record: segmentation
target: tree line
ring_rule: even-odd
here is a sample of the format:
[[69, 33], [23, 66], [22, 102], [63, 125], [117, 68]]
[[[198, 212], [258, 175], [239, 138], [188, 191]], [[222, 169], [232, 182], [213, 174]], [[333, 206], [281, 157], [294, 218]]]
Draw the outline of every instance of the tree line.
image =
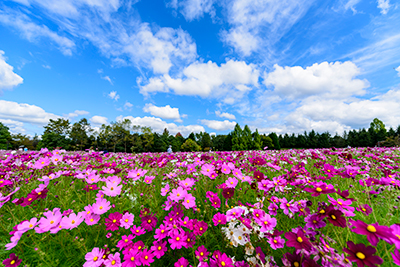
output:
[[61, 148], [68, 150], [77, 150], [94, 149], [113, 152], [165, 152], [169, 146], [175, 151], [207, 151], [211, 150], [222, 151], [236, 151], [247, 150], [304, 148], [355, 147], [394, 146], [400, 146], [400, 124], [395, 131], [392, 127], [387, 131], [383, 122], [376, 118], [371, 123], [368, 129], [351, 130], [340, 135], [336, 133], [333, 137], [329, 132], [318, 133], [313, 130], [299, 134], [284, 134], [278, 135], [273, 132], [269, 134], [260, 134], [257, 129], [253, 133], [247, 124], [243, 129], [237, 123], [231, 132], [225, 135], [211, 135], [207, 132], [191, 133], [185, 138], [179, 133], [172, 136], [166, 128], [162, 134], [153, 132], [151, 128], [132, 124], [130, 120], [126, 119], [122, 121], [112, 122], [108, 125], [103, 124], [98, 131], [94, 130], [87, 119], [83, 118], [73, 124], [67, 119], [60, 118], [56, 120], [50, 119], [48, 124], [44, 128], [44, 132], [40, 139], [37, 135], [33, 137], [19, 133], [11, 134], [8, 127], [0, 122], [0, 149], [13, 149], [26, 148], [32, 150], [37, 150], [45, 147], [50, 149]]

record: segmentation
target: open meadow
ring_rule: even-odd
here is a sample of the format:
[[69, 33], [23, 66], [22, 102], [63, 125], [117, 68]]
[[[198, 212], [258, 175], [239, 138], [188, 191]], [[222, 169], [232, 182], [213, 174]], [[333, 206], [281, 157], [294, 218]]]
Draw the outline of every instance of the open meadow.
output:
[[87, 267], [182, 266], [296, 266], [400, 266], [400, 214], [399, 210], [400, 190], [400, 148], [358, 148], [332, 149], [177, 153], [149, 153], [135, 154], [119, 153], [51, 151], [47, 150], [11, 153], [7, 151], [0, 151], [0, 260], [5, 267], [13, 266], [83, 266]]

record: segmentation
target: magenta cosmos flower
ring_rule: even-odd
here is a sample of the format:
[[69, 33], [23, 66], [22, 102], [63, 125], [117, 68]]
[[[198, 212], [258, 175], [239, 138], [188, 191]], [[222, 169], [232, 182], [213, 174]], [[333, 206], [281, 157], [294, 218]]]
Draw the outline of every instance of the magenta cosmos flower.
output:
[[4, 267], [15, 267], [20, 265], [22, 261], [22, 259], [19, 259], [18, 256], [15, 255], [17, 254], [11, 253], [9, 257], [10, 258], [5, 259], [2, 263], [6, 266]]
[[201, 263], [203, 260], [203, 259], [207, 258], [209, 254], [209, 253], [206, 248], [205, 248], [203, 244], [202, 246], [198, 247], [196, 251], [195, 252], [196, 257]]
[[98, 267], [102, 265], [104, 261], [102, 257], [103, 257], [104, 253], [104, 250], [96, 247], [90, 252], [89, 252], [85, 255], [85, 259], [86, 261], [83, 266], [84, 267]]
[[133, 225], [134, 218], [134, 215], [128, 212], [126, 213], [122, 216], [122, 217], [120, 221], [121, 225], [121, 227], [125, 227], [123, 228], [128, 229]]
[[184, 246], [186, 241], [186, 237], [184, 233], [178, 233], [178, 234], [171, 236], [171, 238], [167, 240], [171, 245], [171, 249], [180, 249]]
[[268, 238], [268, 243], [270, 244], [271, 248], [275, 250], [279, 248], [283, 248], [284, 246], [285, 240], [279, 236], [276, 236]]
[[106, 230], [108, 231], [109, 230], [114, 231], [118, 230], [121, 224], [120, 221], [122, 217], [122, 214], [118, 212], [114, 212], [116, 213], [111, 213], [108, 218], [105, 219]]
[[348, 248], [343, 248], [343, 251], [350, 255], [350, 256], [346, 258], [352, 262], [356, 262], [359, 267], [363, 267], [365, 266], [372, 267], [376, 267], [376, 264], [382, 264], [383, 260], [378, 256], [373, 255], [376, 251], [376, 249], [370, 246], [365, 246], [365, 245], [361, 243], [356, 245], [352, 241], [348, 241], [347, 244]]
[[155, 256], [159, 259], [163, 256], [168, 249], [167, 246], [167, 242], [165, 241], [158, 240], [153, 242], [153, 247], [152, 245], [151, 249], [153, 252], [154, 256]]
[[285, 234], [285, 238], [289, 240], [285, 244], [289, 247], [293, 247], [297, 250], [304, 249], [308, 251], [310, 251], [312, 247], [312, 245], [307, 237], [305, 237], [305, 235], [302, 229], [298, 229], [297, 234], [292, 232], [286, 232]]
[[379, 243], [379, 239], [394, 239], [395, 237], [392, 232], [393, 230], [387, 226], [380, 226], [378, 223], [368, 224], [360, 220], [356, 221], [351, 221], [351, 226], [356, 228], [350, 230], [351, 231], [361, 235], [366, 235], [368, 240], [371, 244], [371, 245], [375, 246]]
[[214, 215], [212, 220], [214, 224], [214, 226], [216, 226], [220, 224], [225, 225], [227, 222], [226, 215], [222, 214], [218, 212], [218, 213]]
[[150, 249], [150, 251], [146, 249], [144, 249], [141, 254], [141, 255], [140, 259], [143, 265], [146, 266], [150, 266], [151, 263], [154, 262], [154, 255]]
[[183, 257], [181, 257], [174, 265], [174, 267], [187, 267], [189, 263], [189, 261]]

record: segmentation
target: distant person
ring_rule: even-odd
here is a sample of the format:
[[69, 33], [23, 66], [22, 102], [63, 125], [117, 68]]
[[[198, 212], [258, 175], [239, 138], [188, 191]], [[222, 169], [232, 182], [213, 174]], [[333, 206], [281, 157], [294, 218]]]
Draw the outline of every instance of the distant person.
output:
[[168, 153], [172, 153], [172, 148], [170, 144], [167, 150]]

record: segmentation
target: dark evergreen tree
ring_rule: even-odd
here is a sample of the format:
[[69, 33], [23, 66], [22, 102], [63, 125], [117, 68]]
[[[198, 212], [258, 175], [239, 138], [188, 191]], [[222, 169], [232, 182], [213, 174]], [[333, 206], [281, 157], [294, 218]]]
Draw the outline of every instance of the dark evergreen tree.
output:
[[252, 135], [251, 149], [256, 150], [261, 150], [262, 148], [262, 144], [261, 137], [258, 131], [258, 129], [256, 129], [256, 130]]
[[232, 135], [230, 132], [226, 137], [224, 141], [223, 150], [226, 151], [232, 151]]
[[239, 124], [236, 124], [234, 129], [231, 133], [232, 139], [232, 149], [233, 151], [237, 151], [244, 150], [242, 139], [242, 130]]
[[11, 148], [10, 143], [12, 139], [11, 136], [11, 132], [10, 134], [9, 128], [2, 123], [0, 121], [0, 149], [9, 149]]
[[272, 140], [273, 144], [275, 150], [279, 150], [281, 149], [278, 138], [276, 133], [273, 132], [268, 135]]

